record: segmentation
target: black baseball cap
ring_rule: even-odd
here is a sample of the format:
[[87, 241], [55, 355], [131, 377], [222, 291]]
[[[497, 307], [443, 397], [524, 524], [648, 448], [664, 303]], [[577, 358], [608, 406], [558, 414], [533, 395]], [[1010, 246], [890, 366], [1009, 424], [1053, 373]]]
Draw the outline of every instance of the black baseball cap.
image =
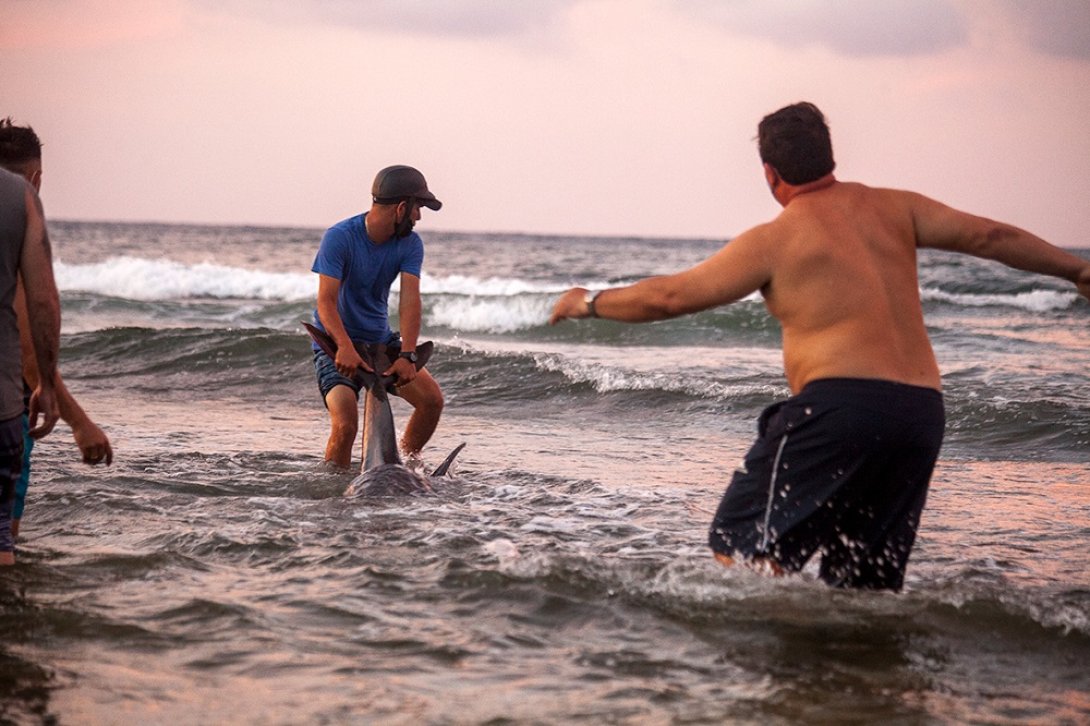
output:
[[375, 177], [372, 188], [372, 193], [374, 201], [381, 204], [397, 203], [406, 198], [413, 198], [422, 205], [436, 211], [442, 207], [442, 203], [429, 191], [423, 174], [413, 167], [402, 165], [396, 165], [382, 169]]

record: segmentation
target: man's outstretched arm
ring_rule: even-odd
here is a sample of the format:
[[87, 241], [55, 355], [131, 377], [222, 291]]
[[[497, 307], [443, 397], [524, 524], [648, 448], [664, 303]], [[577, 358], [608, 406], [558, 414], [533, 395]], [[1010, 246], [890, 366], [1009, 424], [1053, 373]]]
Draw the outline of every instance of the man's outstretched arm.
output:
[[[732, 240], [711, 257], [689, 269], [672, 275], [647, 278], [631, 285], [609, 289], [595, 299], [595, 312], [599, 317], [628, 322], [644, 322], [672, 318], [733, 302], [761, 289], [771, 281], [771, 267], [766, 250], [767, 225], [750, 230]], [[584, 298], [586, 291], [582, 288], [574, 288], [563, 295], [555, 305], [549, 323], [554, 325], [564, 319], [587, 317], [588, 310]]]
[[1083, 296], [1090, 300], [1090, 261], [1071, 254], [1018, 227], [959, 211], [921, 195], [910, 194], [918, 246], [949, 250], [996, 261], [1013, 268], [1060, 278], [1074, 283]]

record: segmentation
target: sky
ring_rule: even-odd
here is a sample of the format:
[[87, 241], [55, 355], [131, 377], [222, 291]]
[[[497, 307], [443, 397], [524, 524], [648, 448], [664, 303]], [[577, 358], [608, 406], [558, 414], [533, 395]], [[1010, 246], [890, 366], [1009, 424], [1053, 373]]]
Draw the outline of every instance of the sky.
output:
[[755, 143], [756, 125], [763, 115], [799, 100], [820, 105], [832, 129], [838, 179], [916, 190], [964, 210], [1014, 223], [1065, 247], [1090, 247], [1090, 2], [1081, 0], [310, 0], [0, 0], [0, 115], [34, 127], [45, 143], [42, 197], [50, 218], [324, 227], [367, 208], [374, 172], [392, 163], [417, 166], [445, 207], [435, 214], [425, 209], [421, 230], [727, 239], [779, 212], [763, 180]]

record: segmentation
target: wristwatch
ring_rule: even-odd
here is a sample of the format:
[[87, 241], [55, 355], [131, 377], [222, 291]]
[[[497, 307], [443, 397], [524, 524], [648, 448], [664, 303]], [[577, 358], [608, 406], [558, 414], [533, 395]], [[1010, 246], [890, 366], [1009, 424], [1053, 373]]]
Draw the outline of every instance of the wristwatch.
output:
[[584, 297], [584, 301], [587, 306], [589, 318], [597, 318], [598, 316], [595, 306], [596, 299], [601, 293], [601, 291], [594, 293], [587, 291]]
[[403, 351], [398, 354], [398, 358], [406, 359], [411, 363], [415, 365], [418, 361], [418, 357], [416, 351]]

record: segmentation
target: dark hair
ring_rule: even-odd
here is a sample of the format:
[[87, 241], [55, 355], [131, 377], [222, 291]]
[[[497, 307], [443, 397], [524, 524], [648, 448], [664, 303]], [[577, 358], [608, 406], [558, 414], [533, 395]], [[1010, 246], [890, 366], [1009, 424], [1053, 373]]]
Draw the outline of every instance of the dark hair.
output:
[[22, 167], [30, 162], [40, 161], [42, 157], [41, 152], [42, 145], [40, 139], [30, 126], [22, 127], [14, 125], [10, 116], [0, 121], [0, 166], [22, 174]]
[[812, 103], [800, 102], [783, 108], [762, 118], [758, 128], [759, 155], [762, 161], [772, 166], [785, 182], [796, 185], [812, 182], [832, 172], [835, 167], [829, 130], [822, 112]]

